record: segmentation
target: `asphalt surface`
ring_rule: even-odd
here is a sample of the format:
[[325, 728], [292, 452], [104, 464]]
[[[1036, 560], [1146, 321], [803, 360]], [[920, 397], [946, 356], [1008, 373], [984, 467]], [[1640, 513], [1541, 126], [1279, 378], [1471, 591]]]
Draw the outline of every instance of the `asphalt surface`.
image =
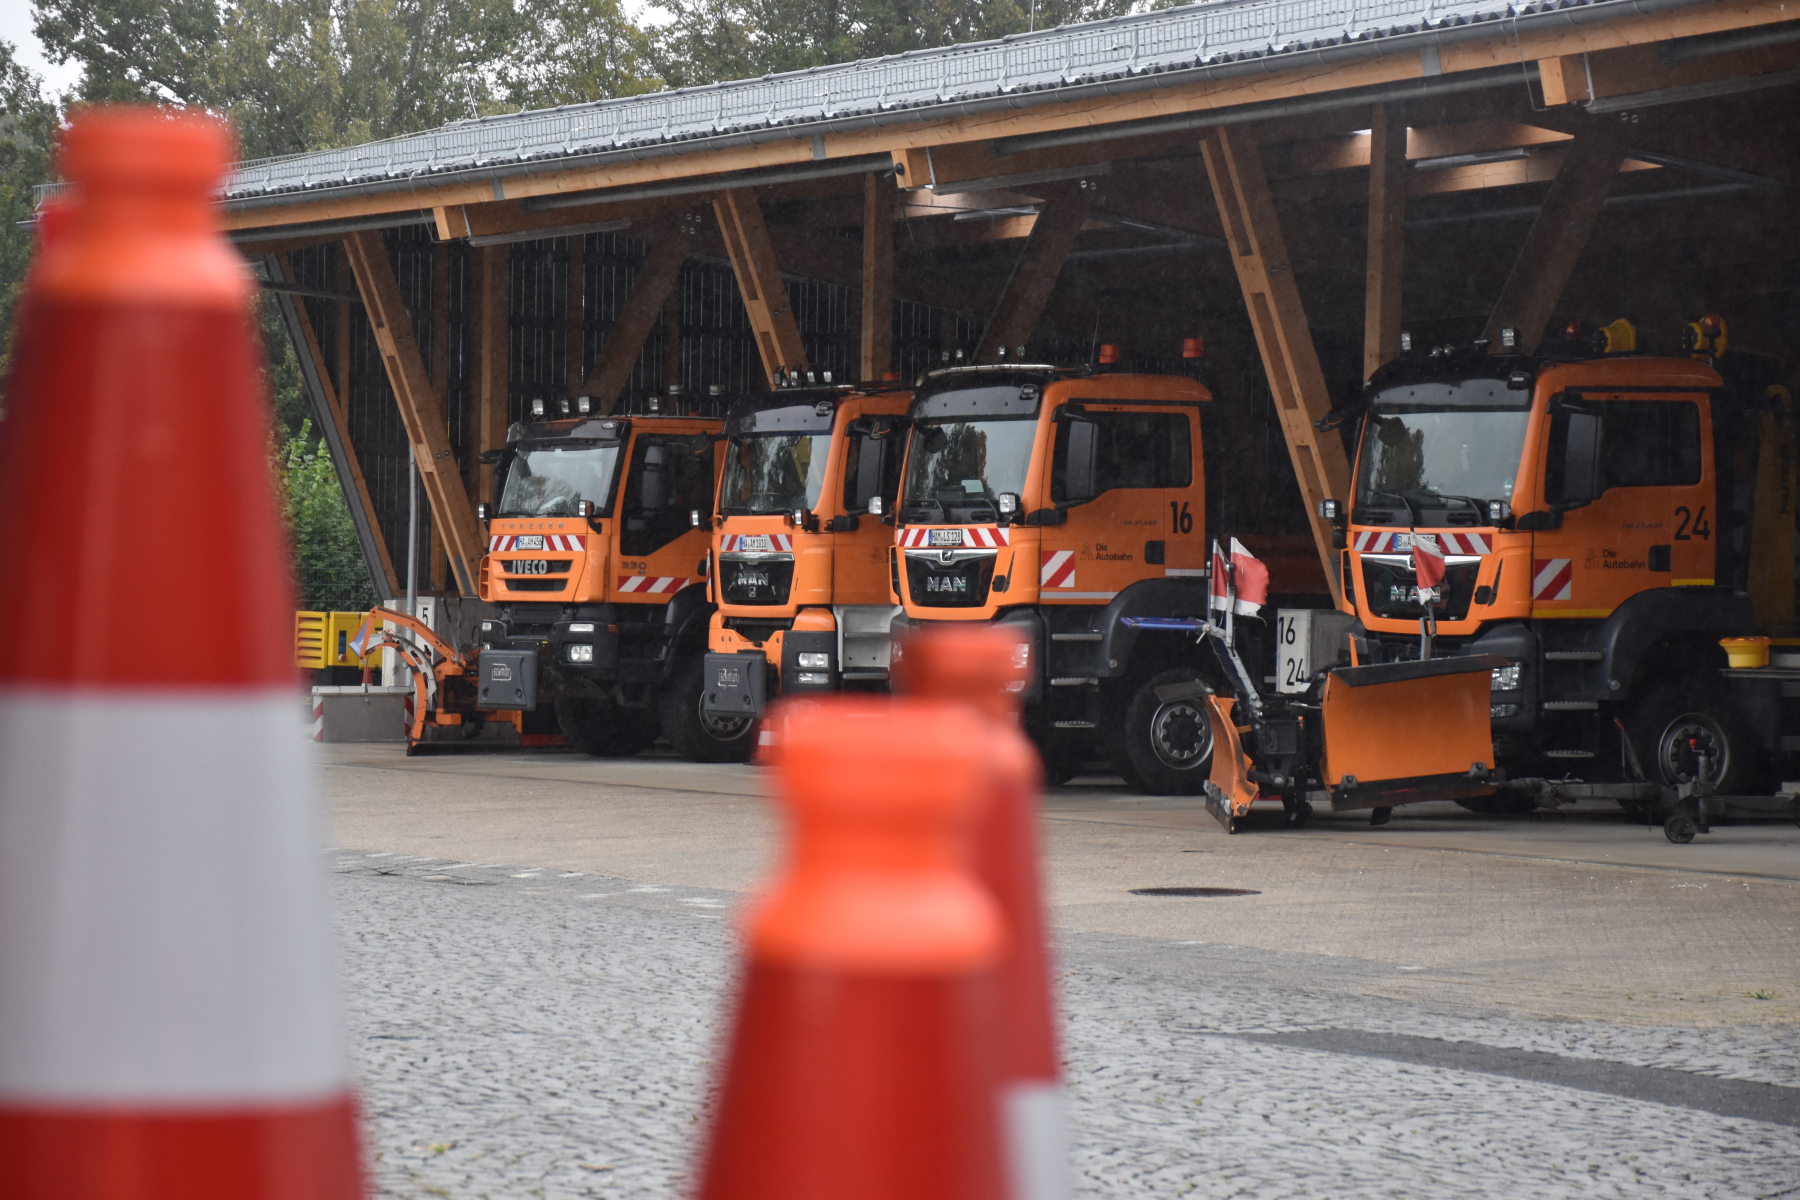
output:
[[[1800, 1049], [1794, 928], [1800, 924], [1800, 830], [1778, 825], [1722, 826], [1712, 841], [1679, 848], [1605, 810], [1522, 819], [1477, 818], [1451, 806], [1425, 806], [1373, 831], [1360, 819], [1326, 818], [1298, 835], [1259, 829], [1230, 838], [1191, 804], [1131, 796], [1096, 779], [1052, 794], [1044, 806], [1075, 1165], [1081, 1195], [1434, 1196], [1800, 1196]], [[754, 770], [534, 755], [406, 759], [391, 747], [321, 747], [321, 778], [331, 809], [338, 891], [352, 1023], [381, 1195], [397, 1196], [672, 1196], [684, 1194], [699, 1144], [732, 978], [731, 910], [767, 867], [778, 836]], [[1260, 895], [1189, 899], [1131, 895], [1145, 886], [1242, 886]]]

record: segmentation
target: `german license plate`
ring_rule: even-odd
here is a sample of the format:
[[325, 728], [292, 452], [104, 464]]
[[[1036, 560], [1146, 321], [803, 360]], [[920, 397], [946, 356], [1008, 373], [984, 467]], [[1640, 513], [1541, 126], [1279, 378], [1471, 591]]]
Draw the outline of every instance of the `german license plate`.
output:
[[934, 547], [959, 547], [963, 545], [963, 532], [959, 527], [949, 529], [933, 529], [929, 530], [928, 545]]
[[524, 535], [517, 537], [514, 548], [520, 550], [544, 550], [544, 535]]
[[769, 552], [773, 549], [771, 537], [767, 535], [744, 535], [739, 540], [739, 550], [747, 552]]

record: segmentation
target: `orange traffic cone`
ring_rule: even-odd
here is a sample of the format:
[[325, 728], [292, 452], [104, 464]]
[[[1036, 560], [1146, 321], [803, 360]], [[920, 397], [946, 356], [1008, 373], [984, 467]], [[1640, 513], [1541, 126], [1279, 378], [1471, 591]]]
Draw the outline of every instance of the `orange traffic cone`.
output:
[[[229, 161], [230, 136], [219, 122], [142, 109], [86, 111], [66, 133], [60, 166], [81, 193], [68, 230], [43, 252], [16, 340], [5, 422], [0, 427], [0, 556], [18, 572], [0, 592], [0, 628], [19, 631], [0, 662], [0, 1194], [12, 1200], [346, 1200], [363, 1196], [358, 1135], [334, 982], [334, 957], [316, 821], [291, 687], [290, 588], [270, 466], [270, 408], [259, 381], [249, 275], [219, 232], [211, 202]], [[188, 637], [195, 611], [218, 613], [204, 642]]]
[[1041, 882], [1037, 806], [1043, 778], [1040, 756], [1019, 727], [1020, 703], [1029, 672], [1021, 634], [1002, 626], [950, 626], [908, 637], [895, 657], [894, 687], [907, 695], [964, 701], [979, 708], [988, 719], [990, 800], [976, 829], [974, 861], [977, 873], [1000, 905], [1009, 935], [1000, 966], [1000, 1099], [1011, 1195], [1018, 1200], [1059, 1200], [1072, 1194]]
[[1002, 1155], [994, 1105], [992, 972], [1004, 937], [994, 903], [967, 871], [968, 835], [982, 797], [979, 766], [984, 747], [969, 710], [936, 702], [839, 699], [790, 714], [775, 771], [791, 828], [786, 863], [747, 920], [748, 959], [699, 1194], [707, 1200], [920, 1200], [994, 1200], [1004, 1194]]

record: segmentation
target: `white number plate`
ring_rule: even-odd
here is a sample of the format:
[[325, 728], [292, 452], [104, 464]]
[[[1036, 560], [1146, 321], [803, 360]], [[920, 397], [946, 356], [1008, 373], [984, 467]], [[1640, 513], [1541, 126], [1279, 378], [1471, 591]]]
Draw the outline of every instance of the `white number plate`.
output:
[[772, 539], [767, 535], [744, 535], [739, 540], [738, 550], [749, 552], [770, 552], [773, 548]]
[[963, 545], [963, 532], [959, 527], [949, 529], [933, 529], [929, 531], [928, 545], [934, 547], [959, 547]]
[[544, 535], [524, 535], [517, 537], [514, 548], [520, 550], [544, 550]]

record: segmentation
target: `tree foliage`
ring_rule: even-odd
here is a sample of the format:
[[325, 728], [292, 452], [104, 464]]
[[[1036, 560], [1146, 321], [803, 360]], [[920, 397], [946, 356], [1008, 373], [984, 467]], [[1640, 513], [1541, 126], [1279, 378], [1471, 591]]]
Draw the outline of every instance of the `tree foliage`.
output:
[[310, 418], [280, 448], [277, 465], [283, 485], [284, 514], [295, 551], [296, 590], [301, 609], [311, 611], [363, 611], [379, 603], [372, 586], [345, 498], [322, 440], [314, 438]]
[[34, 187], [49, 178], [51, 145], [57, 121], [57, 107], [43, 96], [42, 81], [17, 61], [15, 46], [0, 40], [0, 378], [9, 364], [14, 311], [32, 248], [32, 235], [28, 226], [34, 211]]

